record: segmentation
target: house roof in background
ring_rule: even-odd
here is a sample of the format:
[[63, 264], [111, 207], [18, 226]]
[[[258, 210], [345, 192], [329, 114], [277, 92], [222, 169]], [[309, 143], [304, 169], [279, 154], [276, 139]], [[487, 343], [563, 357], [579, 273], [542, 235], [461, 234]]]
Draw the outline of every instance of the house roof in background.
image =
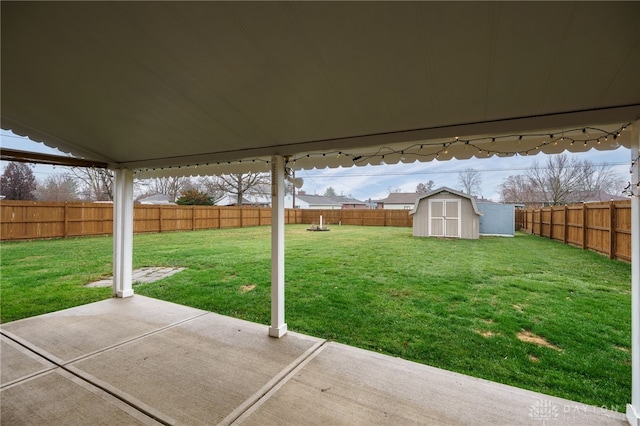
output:
[[359, 205], [366, 205], [366, 203], [357, 199], [345, 196], [333, 196], [335, 197], [330, 197], [342, 204]]
[[311, 205], [322, 205], [341, 206], [340, 202], [337, 201], [329, 197], [326, 197], [322, 195], [301, 194], [297, 194], [296, 197], [299, 200], [301, 200]]
[[384, 199], [378, 201], [385, 204], [415, 204], [416, 199], [421, 195], [415, 192], [407, 193], [396, 192], [398, 193], [391, 193]]
[[612, 140], [624, 124], [640, 119], [640, 58], [640, 2], [60, 2], [1, 2], [1, 127], [86, 159], [137, 170], [139, 176], [216, 174], [249, 171], [269, 171], [271, 155], [291, 156], [287, 166], [298, 169], [465, 158], [519, 153], [581, 151], [629, 146], [629, 131]]
[[318, 205], [337, 206], [341, 206], [345, 204], [358, 204], [365, 205], [366, 203], [362, 201], [349, 197], [345, 196], [327, 196], [321, 195], [301, 194], [297, 194], [296, 198], [305, 202], [309, 204]]
[[154, 195], [138, 199], [137, 202], [141, 203], [142, 204], [176, 204], [173, 202], [169, 201], [169, 196], [165, 194], [157, 194], [155, 195]]
[[587, 202], [591, 202], [614, 201], [618, 201], [629, 200], [629, 197], [621, 196], [613, 194], [610, 194], [604, 191], [586, 191], [580, 196]]

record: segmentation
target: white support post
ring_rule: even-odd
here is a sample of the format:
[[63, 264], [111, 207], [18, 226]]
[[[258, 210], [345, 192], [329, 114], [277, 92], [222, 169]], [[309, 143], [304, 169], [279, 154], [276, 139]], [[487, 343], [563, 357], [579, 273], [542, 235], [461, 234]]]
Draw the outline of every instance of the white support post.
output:
[[633, 194], [631, 198], [631, 262], [632, 266], [631, 285], [632, 298], [631, 309], [631, 326], [632, 386], [632, 393], [631, 404], [627, 405], [627, 418], [631, 426], [640, 426], [640, 200], [639, 195], [640, 189], [638, 185], [640, 181], [640, 121], [636, 121], [631, 127], [631, 155], [632, 159], [631, 188]]
[[127, 169], [117, 169], [115, 172], [114, 210], [113, 241], [113, 293], [116, 297], [121, 298], [133, 296], [132, 281], [133, 237], [133, 172]]
[[269, 336], [278, 338], [284, 336], [287, 332], [287, 325], [284, 320], [284, 239], [285, 217], [284, 213], [285, 171], [284, 158], [281, 156], [273, 156], [271, 159], [272, 216], [271, 254], [272, 258], [271, 285], [271, 325], [269, 329]]

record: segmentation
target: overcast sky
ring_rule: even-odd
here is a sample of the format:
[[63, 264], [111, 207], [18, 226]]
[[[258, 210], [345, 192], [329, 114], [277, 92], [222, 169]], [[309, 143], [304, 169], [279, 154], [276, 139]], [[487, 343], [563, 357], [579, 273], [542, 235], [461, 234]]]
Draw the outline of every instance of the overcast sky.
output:
[[[349, 195], [361, 200], [385, 198], [391, 189], [399, 189], [403, 192], [414, 192], [418, 183], [433, 180], [436, 187], [447, 186], [453, 189], [461, 189], [458, 180], [458, 174], [465, 169], [472, 168], [480, 172], [482, 184], [481, 196], [498, 201], [500, 184], [509, 176], [521, 174], [536, 161], [544, 164], [548, 157], [541, 153], [537, 155], [503, 158], [497, 157], [463, 160], [435, 161], [420, 163], [357, 167], [347, 168], [296, 171], [296, 176], [304, 179], [302, 190], [310, 194], [323, 194], [328, 186], [333, 187], [337, 194]], [[625, 182], [629, 180], [629, 170], [631, 155], [629, 149], [619, 148], [612, 151], [598, 151], [593, 149], [585, 153], [568, 153], [570, 156], [588, 160], [596, 164], [611, 164], [613, 168]], [[3, 130], [0, 134], [0, 143], [2, 147], [38, 152], [60, 154], [60, 152]], [[65, 172], [67, 168], [38, 165], [34, 170], [37, 179], [41, 181], [51, 174]], [[2, 172], [6, 166], [6, 162], [1, 162]]]

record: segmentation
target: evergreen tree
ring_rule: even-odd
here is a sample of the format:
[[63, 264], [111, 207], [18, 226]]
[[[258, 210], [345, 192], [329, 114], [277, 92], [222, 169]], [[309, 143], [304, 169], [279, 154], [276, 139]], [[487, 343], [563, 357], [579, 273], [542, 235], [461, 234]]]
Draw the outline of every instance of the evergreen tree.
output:
[[213, 205], [214, 203], [213, 199], [207, 194], [196, 189], [191, 189], [182, 192], [180, 196], [175, 202], [179, 205]]
[[336, 193], [333, 187], [329, 186], [325, 191], [324, 196], [327, 197], [335, 197], [336, 195]]

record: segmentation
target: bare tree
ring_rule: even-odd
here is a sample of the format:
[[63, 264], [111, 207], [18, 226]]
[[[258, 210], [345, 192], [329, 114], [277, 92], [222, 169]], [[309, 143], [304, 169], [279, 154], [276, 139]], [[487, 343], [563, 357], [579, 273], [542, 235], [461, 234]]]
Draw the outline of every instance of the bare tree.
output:
[[581, 194], [584, 190], [588, 171], [587, 162], [576, 159], [571, 159], [566, 155], [562, 155], [552, 156], [548, 157], [546, 166], [542, 166], [536, 161], [525, 173], [531, 185], [533, 191], [538, 194], [545, 204], [550, 205], [557, 205], [575, 202], [579, 200]]
[[217, 204], [225, 195], [225, 191], [222, 189], [220, 181], [218, 177], [210, 176], [206, 176], [198, 178], [198, 185], [201, 191], [208, 195], [212, 199], [214, 204]]
[[425, 194], [433, 190], [435, 184], [432, 179], [425, 183], [418, 183], [417, 187], [416, 188], [416, 192], [419, 194]]
[[242, 206], [244, 195], [252, 195], [263, 196], [268, 193], [270, 185], [270, 178], [267, 173], [251, 172], [250, 173], [240, 174], [221, 175], [219, 178], [220, 188], [225, 191], [225, 192], [236, 196], [238, 206]]
[[72, 167], [70, 173], [79, 183], [79, 191], [81, 198], [88, 200], [103, 201], [113, 201], [114, 178], [113, 174], [110, 170], [98, 168]]
[[581, 160], [563, 155], [548, 156], [546, 164], [542, 165], [536, 161], [523, 175], [511, 176], [501, 184], [501, 193], [502, 201], [516, 203], [533, 203], [545, 205], [556, 205], [581, 202], [596, 199], [606, 201], [608, 194], [617, 192], [622, 186], [622, 179], [615, 173], [610, 165], [596, 165], [587, 160]]
[[68, 174], [51, 174], [46, 178], [42, 184], [38, 184], [36, 195], [39, 200], [46, 201], [73, 201], [78, 200], [78, 182], [74, 177]]
[[525, 175], [511, 175], [500, 185], [501, 202], [506, 203], [522, 204], [543, 203], [543, 200], [535, 193], [529, 180]]
[[[624, 185], [624, 181], [618, 174], [614, 172], [610, 164], [606, 164], [596, 165], [585, 160], [584, 181], [584, 191], [589, 191], [600, 194], [614, 194], [620, 192]], [[604, 202], [608, 200], [600, 200]]]
[[10, 162], [5, 169], [0, 179], [0, 194], [10, 200], [34, 200], [37, 184], [35, 176], [32, 170], [33, 165], [19, 162]]
[[463, 192], [469, 195], [479, 195], [481, 188], [481, 178], [480, 173], [476, 170], [472, 168], [467, 168], [458, 174], [458, 182], [461, 186]]

